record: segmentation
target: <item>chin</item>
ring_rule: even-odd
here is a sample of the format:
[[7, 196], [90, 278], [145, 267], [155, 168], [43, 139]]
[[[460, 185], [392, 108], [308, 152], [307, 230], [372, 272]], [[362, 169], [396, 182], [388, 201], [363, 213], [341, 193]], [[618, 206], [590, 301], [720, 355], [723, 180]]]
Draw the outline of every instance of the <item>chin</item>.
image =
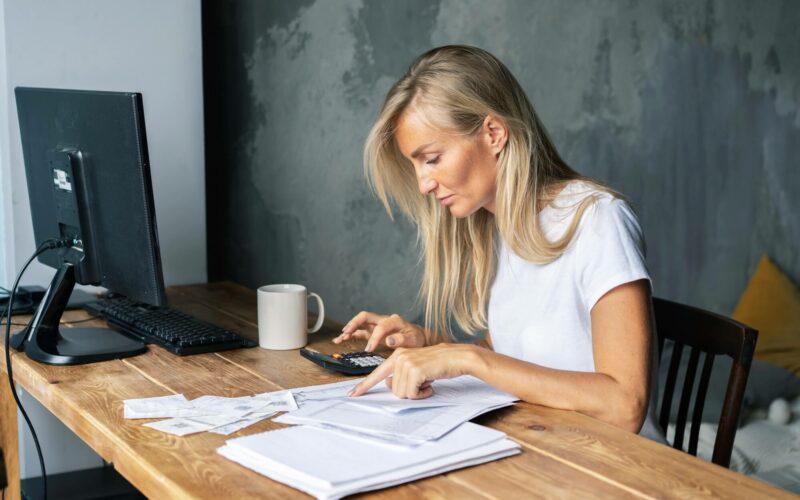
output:
[[458, 219], [465, 218], [473, 214], [478, 211], [481, 207], [480, 206], [470, 207], [465, 207], [458, 203], [456, 203], [448, 207], [452, 216]]

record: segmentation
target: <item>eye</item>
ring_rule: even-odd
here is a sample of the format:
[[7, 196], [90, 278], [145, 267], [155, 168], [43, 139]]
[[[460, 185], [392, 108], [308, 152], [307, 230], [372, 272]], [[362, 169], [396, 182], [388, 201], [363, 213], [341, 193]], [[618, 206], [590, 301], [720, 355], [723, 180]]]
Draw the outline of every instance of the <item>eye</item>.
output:
[[437, 156], [433, 158], [426, 161], [425, 162], [426, 165], [436, 165], [439, 161], [441, 157], [441, 155], [437, 155]]

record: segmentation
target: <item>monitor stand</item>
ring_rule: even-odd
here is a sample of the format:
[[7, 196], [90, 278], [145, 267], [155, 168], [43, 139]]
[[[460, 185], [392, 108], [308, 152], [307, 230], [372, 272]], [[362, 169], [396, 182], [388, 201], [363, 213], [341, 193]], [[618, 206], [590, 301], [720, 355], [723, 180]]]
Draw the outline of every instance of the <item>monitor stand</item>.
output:
[[28, 357], [34, 360], [53, 365], [74, 365], [130, 357], [144, 352], [148, 349], [143, 343], [114, 330], [99, 328], [59, 328], [60, 319], [76, 282], [74, 267], [71, 263], [64, 263], [59, 267], [32, 320], [26, 328], [13, 336], [10, 341], [10, 346], [19, 351], [25, 351]]

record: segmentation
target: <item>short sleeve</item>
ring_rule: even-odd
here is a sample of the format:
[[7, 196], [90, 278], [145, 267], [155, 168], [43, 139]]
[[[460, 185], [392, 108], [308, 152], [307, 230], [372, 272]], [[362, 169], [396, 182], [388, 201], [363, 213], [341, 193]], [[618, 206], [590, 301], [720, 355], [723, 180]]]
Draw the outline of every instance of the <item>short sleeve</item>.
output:
[[601, 197], [586, 210], [580, 224], [576, 245], [580, 285], [587, 310], [591, 310], [599, 299], [609, 291], [620, 285], [642, 279], [651, 280], [646, 265], [646, 250], [643, 234], [638, 219], [628, 204], [621, 199]]

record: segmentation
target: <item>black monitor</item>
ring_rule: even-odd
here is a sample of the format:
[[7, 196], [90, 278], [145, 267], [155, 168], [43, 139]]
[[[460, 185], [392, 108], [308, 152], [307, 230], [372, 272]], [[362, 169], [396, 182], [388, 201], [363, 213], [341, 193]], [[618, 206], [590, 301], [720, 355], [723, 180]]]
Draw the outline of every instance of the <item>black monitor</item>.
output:
[[36, 360], [52, 364], [77, 364], [124, 357], [144, 352], [145, 345], [115, 330], [96, 328], [59, 328], [59, 321], [75, 284], [98, 285], [136, 300], [158, 306], [166, 305], [151, 183], [141, 94], [134, 93], [16, 87], [15, 92], [35, 240], [38, 245], [52, 238], [73, 240], [70, 246], [40, 254], [39, 261], [58, 270], [30, 324], [12, 339], [11, 345]]

